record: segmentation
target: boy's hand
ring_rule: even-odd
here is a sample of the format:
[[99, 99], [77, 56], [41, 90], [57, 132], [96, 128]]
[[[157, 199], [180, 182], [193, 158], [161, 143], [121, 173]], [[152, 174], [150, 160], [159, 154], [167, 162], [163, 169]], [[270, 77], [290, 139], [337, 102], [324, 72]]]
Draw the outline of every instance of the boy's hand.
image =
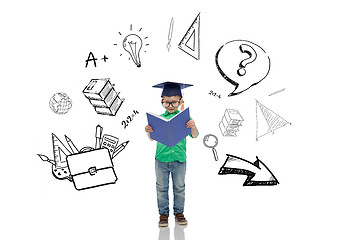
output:
[[150, 125], [146, 125], [145, 130], [147, 133], [152, 132], [153, 132], [153, 130], [151, 126]]
[[192, 128], [197, 127], [195, 125], [195, 121], [193, 120], [189, 120], [186, 125], [187, 128]]
[[194, 138], [196, 138], [199, 134], [198, 130], [195, 124], [195, 121], [193, 120], [189, 120], [186, 125], [187, 128], [191, 128], [191, 136]]

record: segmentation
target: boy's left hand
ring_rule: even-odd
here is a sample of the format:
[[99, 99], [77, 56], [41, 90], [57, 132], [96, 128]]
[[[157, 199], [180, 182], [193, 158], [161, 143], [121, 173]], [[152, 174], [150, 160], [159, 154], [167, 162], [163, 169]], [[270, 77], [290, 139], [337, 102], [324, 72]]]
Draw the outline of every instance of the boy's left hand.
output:
[[195, 125], [195, 121], [193, 120], [189, 120], [186, 125], [187, 128], [192, 128], [197, 127]]

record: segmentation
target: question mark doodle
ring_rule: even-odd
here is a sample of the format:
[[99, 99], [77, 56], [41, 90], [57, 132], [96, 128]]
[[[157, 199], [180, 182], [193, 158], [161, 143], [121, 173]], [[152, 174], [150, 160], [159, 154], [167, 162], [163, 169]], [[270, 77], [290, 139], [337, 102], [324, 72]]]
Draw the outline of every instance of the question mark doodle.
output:
[[243, 76], [246, 74], [246, 70], [245, 69], [247, 64], [254, 62], [257, 57], [257, 54], [255, 50], [249, 45], [245, 44], [241, 44], [239, 47], [239, 48], [242, 53], [246, 53], [250, 56], [242, 60], [239, 64], [239, 70], [238, 68], [237, 73], [239, 76]]
[[[257, 85], [266, 78], [269, 73], [271, 64], [270, 59], [265, 50], [255, 43], [245, 40], [232, 40], [222, 45], [215, 54], [215, 63], [218, 71], [224, 79], [234, 86], [235, 89], [228, 95], [229, 97], [238, 95]], [[246, 69], [247, 64], [248, 66], [248, 75]], [[235, 65], [237, 61], [238, 66]], [[253, 63], [250, 67], [250, 63]]]

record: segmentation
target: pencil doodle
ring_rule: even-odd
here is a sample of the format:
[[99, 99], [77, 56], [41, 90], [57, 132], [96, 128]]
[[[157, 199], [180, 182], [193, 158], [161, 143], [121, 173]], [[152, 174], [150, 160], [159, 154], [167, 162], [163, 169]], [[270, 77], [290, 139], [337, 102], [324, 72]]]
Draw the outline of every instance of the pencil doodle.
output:
[[121, 99], [119, 96], [119, 93], [116, 92], [113, 86], [110, 82], [110, 78], [103, 78], [99, 79], [92, 79], [86, 87], [84, 88], [83, 93], [88, 100], [94, 108], [97, 113], [105, 115], [115, 116], [125, 99]]
[[[125, 36], [122, 42], [122, 46], [125, 51], [130, 55], [129, 60], [132, 60], [137, 67], [141, 67], [141, 56], [140, 58], [142, 48], [146, 47], [144, 46], [149, 46], [149, 44], [144, 42], [149, 38], [147, 37], [143, 38], [139, 35], [142, 29], [141, 27], [136, 33], [131, 33]], [[131, 23], [130, 27], [130, 31], [134, 31]], [[122, 32], [119, 32], [119, 35], [122, 36]], [[119, 44], [115, 43], [114, 45], [116, 46]], [[145, 50], [142, 51], [146, 52]], [[120, 56], [122, 55], [121, 53]]]
[[[246, 40], [232, 40], [221, 46], [218, 50], [215, 56], [215, 61], [217, 69], [224, 79], [236, 87], [228, 96], [234, 96], [239, 94], [258, 84], [269, 74], [271, 62], [265, 51], [258, 45]], [[239, 63], [237, 67], [235, 63]]]
[[116, 146], [115, 150], [113, 152], [112, 158], [114, 158], [122, 151], [123, 151], [129, 142], [130, 141], [126, 141]]
[[267, 186], [275, 185], [279, 184], [278, 180], [265, 164], [256, 156], [256, 161], [253, 163], [242, 158], [228, 154], [226, 154], [227, 158], [226, 160], [220, 169], [218, 173], [219, 175], [234, 174], [243, 175], [247, 175], [247, 178], [242, 186], [262, 186], [269, 185]]
[[221, 122], [219, 123], [219, 127], [223, 136], [237, 136], [237, 132], [239, 131], [239, 128], [244, 120], [240, 114], [238, 110], [232, 109], [226, 109], [222, 118]]
[[192, 23], [191, 25], [180, 42], [178, 46], [181, 50], [185, 52], [197, 60], [201, 59], [200, 58], [200, 13], [199, 13]]
[[60, 92], [61, 93], [57, 93], [52, 96], [49, 101], [49, 106], [52, 111], [57, 114], [65, 114], [71, 109], [72, 105], [72, 101], [68, 95], [66, 93]]
[[208, 134], [204, 136], [203, 141], [204, 145], [209, 148], [212, 148], [212, 151], [214, 155], [215, 161], [218, 161], [218, 157], [217, 152], [215, 148], [218, 144], [218, 139], [215, 135], [211, 134]]
[[101, 145], [101, 143], [103, 128], [99, 125], [96, 126], [95, 137], [95, 149], [99, 148]]
[[174, 18], [171, 18], [169, 30], [168, 37], [168, 43], [166, 47], [167, 47], [168, 51], [170, 51], [171, 46], [172, 34], [173, 32]]
[[[71, 150], [70, 153], [78, 153], [79, 151], [72, 141], [71, 140], [70, 138], [65, 135], [65, 138]], [[69, 155], [68, 153], [67, 155]]]
[[118, 145], [119, 139], [113, 136], [105, 134], [102, 137], [102, 127], [99, 125], [96, 126], [95, 141], [95, 147], [84, 147], [79, 150], [70, 138], [65, 135], [65, 138], [69, 148], [64, 145], [56, 135], [52, 133], [52, 140], [54, 160], [42, 154], [37, 154], [43, 162], [44, 161], [49, 162], [52, 166], [52, 173], [55, 178], [61, 180], [65, 179], [73, 182], [74, 186], [77, 190], [87, 189], [115, 183], [117, 179], [112, 160], [114, 158], [126, 147], [129, 141], [124, 142]]
[[274, 133], [274, 131], [289, 124], [291, 125], [291, 123], [290, 123], [268, 108], [266, 107], [256, 100], [256, 140], [265, 135], [270, 133]]
[[285, 88], [282, 89], [277, 91], [270, 94], [268, 95], [271, 96], [281, 92], [285, 90]]

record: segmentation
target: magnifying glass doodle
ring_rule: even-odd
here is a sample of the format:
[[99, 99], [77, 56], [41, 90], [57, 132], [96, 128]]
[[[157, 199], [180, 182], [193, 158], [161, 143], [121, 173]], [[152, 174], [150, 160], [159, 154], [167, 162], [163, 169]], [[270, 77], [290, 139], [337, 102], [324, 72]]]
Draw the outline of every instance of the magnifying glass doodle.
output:
[[215, 135], [211, 134], [206, 134], [208, 135], [204, 136], [203, 141], [204, 145], [209, 148], [213, 148], [212, 149], [214, 155], [215, 161], [218, 161], [218, 156], [215, 148], [218, 144], [218, 139]]

